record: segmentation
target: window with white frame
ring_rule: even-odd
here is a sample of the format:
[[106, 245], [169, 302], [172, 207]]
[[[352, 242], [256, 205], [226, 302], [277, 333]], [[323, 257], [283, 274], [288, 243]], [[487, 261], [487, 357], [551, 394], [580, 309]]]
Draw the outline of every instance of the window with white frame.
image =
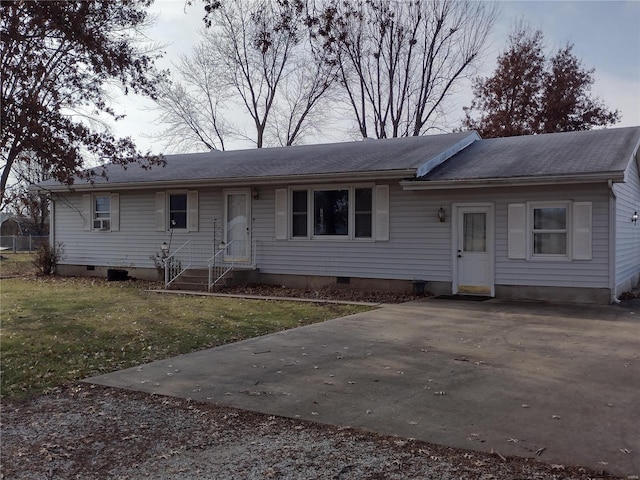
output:
[[531, 229], [532, 241], [532, 256], [548, 255], [557, 256], [568, 256], [568, 207], [566, 204], [550, 205], [546, 204], [542, 205], [530, 204], [531, 211], [532, 225]]
[[82, 207], [83, 231], [99, 231], [112, 232], [119, 231], [120, 227], [120, 202], [118, 193], [99, 193], [95, 194], [83, 194], [82, 199]]
[[322, 238], [326, 237], [368, 239], [372, 239], [373, 227], [373, 189], [369, 187], [340, 187], [338, 188], [325, 188], [295, 189], [291, 191], [290, 226], [291, 238]]
[[186, 191], [178, 191], [156, 192], [156, 231], [164, 231], [176, 229], [190, 232], [194, 232], [198, 231], [199, 219], [199, 211], [198, 190], [190, 190]]
[[93, 198], [93, 230], [109, 230], [111, 226], [111, 195], [95, 195]]
[[534, 202], [512, 204], [508, 204], [508, 259], [534, 260], [592, 260], [592, 238], [593, 234], [592, 223], [592, 202], [560, 201]]

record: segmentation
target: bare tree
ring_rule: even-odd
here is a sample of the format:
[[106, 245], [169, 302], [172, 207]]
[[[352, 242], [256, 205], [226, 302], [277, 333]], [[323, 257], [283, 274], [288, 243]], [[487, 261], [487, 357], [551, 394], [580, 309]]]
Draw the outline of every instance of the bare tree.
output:
[[330, 0], [316, 17], [310, 21], [325, 40], [325, 47], [332, 51], [339, 70], [341, 83], [363, 138], [374, 134], [377, 138], [421, 135], [436, 125], [439, 111], [459, 80], [468, 75], [479, 56], [497, 16], [497, 4], [462, 0], [417, 0], [399, 1], [377, 0]]
[[168, 126], [160, 135], [169, 150], [184, 151], [203, 146], [210, 150], [225, 150], [225, 139], [230, 133], [230, 126], [224, 109], [225, 99], [228, 98], [229, 90], [221, 81], [212, 57], [204, 45], [198, 45], [191, 56], [182, 56], [176, 67], [183, 81], [179, 82], [164, 81], [159, 87], [157, 103], [160, 114], [158, 121]]
[[273, 109], [273, 121], [269, 123], [270, 129], [280, 145], [287, 146], [295, 144], [307, 134], [320, 131], [326, 120], [328, 110], [333, 100], [329, 93], [337, 78], [337, 70], [334, 64], [327, 61], [327, 52], [321, 50], [316, 52], [311, 45], [312, 55], [298, 55], [292, 65], [291, 71], [282, 79], [276, 102]]
[[211, 16], [211, 28], [205, 32], [201, 47], [213, 59], [211, 65], [215, 65], [217, 71], [211, 72], [219, 78], [223, 88], [234, 90], [235, 98], [249, 115], [255, 128], [255, 137], [250, 137], [259, 149], [263, 147], [266, 128], [281, 81], [285, 74], [292, 50], [298, 42], [298, 33], [291, 17], [287, 15], [288, 3], [254, 2], [247, 0], [232, 0], [220, 6]]
[[[214, 8], [207, 16], [208, 29], [202, 33], [202, 40], [191, 56], [182, 58], [177, 68], [181, 80], [166, 85], [158, 103], [162, 121], [170, 126], [163, 135], [174, 148], [184, 150], [197, 145], [212, 149], [225, 149], [225, 139], [232, 137], [249, 139], [259, 148], [269, 144], [292, 145], [317, 128], [321, 116], [320, 107], [336, 76], [336, 67], [324, 59], [326, 54], [309, 32], [305, 23], [306, 11], [300, 0], [259, 1], [248, 0], [230, 0]], [[239, 127], [242, 115], [248, 115], [252, 128], [249, 133]]]

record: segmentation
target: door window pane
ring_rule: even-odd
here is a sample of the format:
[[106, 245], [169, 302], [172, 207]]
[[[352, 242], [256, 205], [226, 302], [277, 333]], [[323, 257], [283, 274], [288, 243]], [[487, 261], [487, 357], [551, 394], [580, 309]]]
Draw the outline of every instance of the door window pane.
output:
[[486, 252], [486, 213], [463, 213], [463, 252]]
[[248, 256], [248, 236], [247, 199], [247, 195], [243, 194], [227, 194], [227, 219], [226, 230], [227, 256], [235, 258], [244, 258]]
[[314, 235], [337, 235], [344, 236], [348, 235], [348, 224], [349, 194], [349, 190], [318, 190], [314, 192]]

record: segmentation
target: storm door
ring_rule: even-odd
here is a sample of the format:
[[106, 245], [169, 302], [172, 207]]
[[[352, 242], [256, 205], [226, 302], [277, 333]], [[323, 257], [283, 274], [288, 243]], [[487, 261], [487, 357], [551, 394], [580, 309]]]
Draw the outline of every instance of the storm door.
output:
[[458, 206], [455, 218], [456, 223], [455, 227], [456, 231], [454, 246], [454, 263], [455, 267], [454, 288], [454, 293], [478, 295], [494, 295], [493, 274], [493, 206]]
[[225, 191], [224, 198], [225, 217], [224, 220], [224, 241], [227, 246], [225, 261], [232, 262], [250, 262], [251, 258], [251, 198], [249, 189]]

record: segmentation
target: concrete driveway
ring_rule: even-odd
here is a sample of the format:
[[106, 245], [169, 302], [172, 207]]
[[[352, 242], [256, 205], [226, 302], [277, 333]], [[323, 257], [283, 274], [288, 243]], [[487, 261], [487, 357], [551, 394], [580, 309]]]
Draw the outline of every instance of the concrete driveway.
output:
[[428, 299], [406, 303], [189, 354], [93, 378], [87, 382], [208, 402], [277, 415], [305, 419], [328, 424], [355, 427], [449, 446], [528, 457], [555, 464], [577, 464], [622, 475], [640, 474], [640, 305], [629, 303], [618, 306], [555, 306]]

